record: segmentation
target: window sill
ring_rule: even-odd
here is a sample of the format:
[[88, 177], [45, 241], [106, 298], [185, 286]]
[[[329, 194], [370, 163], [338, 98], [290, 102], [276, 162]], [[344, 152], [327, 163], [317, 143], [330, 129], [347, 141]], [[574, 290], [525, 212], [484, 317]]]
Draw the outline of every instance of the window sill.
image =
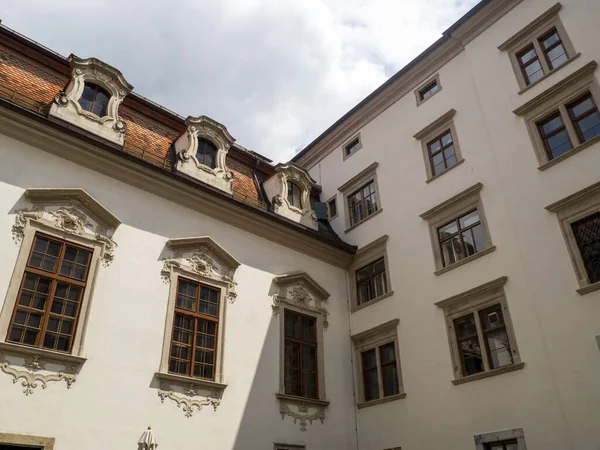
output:
[[450, 171], [456, 167], [460, 166], [465, 160], [463, 159], [462, 159], [456, 163], [456, 164], [442, 172], [426, 180], [426, 183], [429, 183], [437, 179]]
[[366, 218], [359, 222], [351, 226], [344, 231], [344, 233], [347, 233], [352, 230], [366, 222], [370, 219], [377, 215], [383, 211], [383, 208], [381, 208]]
[[288, 401], [296, 403], [303, 403], [310, 406], [319, 407], [327, 407], [331, 402], [312, 398], [301, 397], [292, 395], [277, 393], [276, 397], [280, 400]]
[[525, 363], [521, 362], [521, 363], [514, 364], [485, 372], [480, 373], [453, 380], [452, 381], [453, 385], [458, 385], [482, 379], [491, 377], [502, 374], [519, 370], [524, 368]]
[[56, 351], [35, 347], [30, 347], [14, 343], [6, 342], [0, 342], [0, 351], [18, 355], [27, 355], [40, 356], [49, 361], [54, 361], [62, 363], [66, 363], [78, 366], [83, 365], [87, 360], [86, 358], [66, 353], [56, 352]]
[[362, 304], [352, 308], [351, 313], [357, 312], [358, 311], [384, 299], [390, 297], [394, 294], [394, 291], [391, 291], [387, 293], [382, 295]]
[[357, 404], [357, 408], [360, 409], [366, 408], [368, 407], [382, 404], [397, 400], [402, 399], [406, 397], [406, 393], [402, 393], [394, 395], [375, 400], [364, 402]]
[[493, 246], [489, 247], [482, 251], [450, 265], [440, 269], [434, 272], [435, 275], [438, 276], [443, 274], [453, 269], [468, 263], [492, 252], [496, 250], [496, 246], [492, 245]]
[[564, 67], [568, 66], [571, 62], [577, 59], [581, 54], [582, 53], [576, 53], [572, 58], [568, 59], [565, 63], [549, 72], [544, 76], [535, 82], [525, 87], [518, 92], [518, 95], [521, 95], [532, 88], [537, 85], [541, 82], [546, 79], [550, 76]]
[[227, 384], [220, 383], [208, 380], [186, 376], [173, 374], [169, 373], [160, 372], [156, 372], [155, 375], [159, 380], [168, 382], [187, 386], [191, 385], [213, 390], [218, 392], [222, 392], [227, 386]]
[[600, 290], [600, 282], [595, 282], [597, 283], [590, 284], [587, 286], [577, 289], [576, 292], [580, 295], [584, 295], [595, 291]]
[[538, 167], [538, 170], [544, 171], [550, 168], [576, 154], [586, 149], [600, 141], [600, 135], [599, 135], [575, 147], [566, 153], [545, 163]]

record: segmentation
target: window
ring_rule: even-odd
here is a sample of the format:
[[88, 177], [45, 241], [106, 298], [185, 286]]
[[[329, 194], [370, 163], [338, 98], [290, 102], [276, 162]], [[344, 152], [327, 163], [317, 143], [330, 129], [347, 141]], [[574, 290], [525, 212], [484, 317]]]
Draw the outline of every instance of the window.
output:
[[304, 450], [306, 447], [304, 445], [292, 444], [275, 444], [274, 446], [274, 450]]
[[586, 92], [582, 97], [567, 105], [567, 109], [570, 117], [573, 122], [580, 143], [583, 143], [599, 135], [600, 135], [600, 116], [598, 112], [598, 108], [595, 103], [590, 92]]
[[378, 193], [376, 171], [378, 164], [379, 163], [375, 162], [337, 189], [344, 195], [346, 212], [346, 232], [355, 227], [376, 214], [382, 211], [380, 200]]
[[590, 283], [595, 283], [600, 281], [600, 213], [597, 212], [576, 222], [571, 225], [580, 254]]
[[430, 182], [447, 171], [463, 162], [461, 151], [456, 137], [457, 135], [453, 120], [456, 111], [452, 109], [418, 132], [413, 137], [421, 142], [425, 165], [427, 178], [426, 182]]
[[329, 220], [331, 220], [337, 217], [338, 213], [337, 212], [337, 199], [335, 195], [334, 197], [327, 201], [327, 211]]
[[457, 163], [457, 159], [452, 136], [451, 131], [447, 130], [446, 132], [427, 144], [429, 157], [433, 176], [437, 175], [451, 167]]
[[106, 115], [107, 108], [111, 95], [103, 88], [95, 84], [86, 82], [84, 85], [84, 89], [79, 101], [79, 103], [84, 110], [89, 111], [100, 117], [102, 117]]
[[78, 246], [37, 233], [35, 238], [20, 287], [17, 304], [14, 310], [6, 341], [65, 352], [71, 351], [82, 299], [86, 284], [92, 250]]
[[287, 185], [287, 199], [289, 204], [299, 209], [302, 209], [302, 191], [298, 185], [288, 180]]
[[219, 322], [219, 308], [220, 290], [190, 280], [179, 279], [178, 283], [169, 364], [169, 372], [189, 376], [215, 380], [215, 368], [217, 341], [217, 330]]
[[414, 91], [417, 103], [417, 106], [419, 106], [434, 95], [441, 91], [442, 87], [440, 80], [439, 74], [437, 74], [426, 81], [422, 84]]
[[510, 60], [516, 74], [521, 93], [529, 87], [535, 84], [578, 56], [558, 15], [562, 4], [557, 3], [529, 24], [498, 47], [499, 50], [508, 52]]
[[217, 150], [213, 143], [209, 140], [202, 138], [198, 138], [198, 149], [196, 153], [196, 158], [199, 163], [214, 169], [216, 166], [216, 162]]
[[436, 305], [444, 310], [455, 374], [454, 385], [522, 368], [510, 317], [504, 289], [507, 278], [502, 277], [436, 303]]
[[526, 450], [526, 446], [523, 429], [521, 427], [516, 429], [508, 430], [478, 435], [474, 436], [476, 446], [476, 450]]
[[362, 148], [362, 143], [360, 137], [361, 136], [357, 136], [353, 138], [348, 142], [348, 143], [343, 146], [344, 150], [344, 159], [352, 155]]
[[553, 159], [567, 152], [572, 149], [572, 144], [561, 116], [559, 112], [555, 112], [549, 117], [543, 120], [538, 123], [538, 128], [548, 155], [548, 159]]
[[318, 398], [317, 381], [317, 353], [316, 330], [316, 319], [311, 317], [285, 310], [285, 351], [284, 355], [285, 365], [285, 394], [311, 398]]
[[353, 336], [352, 337], [356, 350], [360, 384], [359, 395], [359, 408], [405, 397], [400, 372], [400, 363], [398, 355], [397, 327], [399, 322], [396, 318], [379, 326]]
[[445, 267], [481, 251], [485, 248], [483, 233], [478, 211], [474, 210], [456, 219], [438, 229], [439, 241], [441, 250], [443, 267]]
[[387, 293], [387, 286], [385, 264], [384, 258], [381, 258], [357, 270], [355, 275], [356, 279], [357, 301], [359, 306]]
[[491, 238], [480, 195], [480, 191], [483, 187], [480, 182], [469, 188], [424, 213], [420, 217], [428, 221], [434, 254], [434, 260], [436, 269], [435, 274], [440, 275], [445, 272], [489, 253], [495, 250]]
[[518, 444], [516, 440], [510, 440], [506, 441], [500, 441], [495, 443], [487, 444], [483, 447], [487, 450], [518, 450]]

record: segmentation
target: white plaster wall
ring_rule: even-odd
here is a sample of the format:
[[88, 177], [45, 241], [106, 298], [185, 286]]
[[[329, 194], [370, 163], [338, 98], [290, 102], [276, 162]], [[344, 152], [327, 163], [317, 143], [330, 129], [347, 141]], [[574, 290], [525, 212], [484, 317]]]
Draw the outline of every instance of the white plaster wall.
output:
[[[50, 383], [46, 390], [36, 389], [34, 394], [26, 397], [20, 384], [13, 384], [10, 376], [0, 373], [0, 432], [29, 434], [56, 438], [56, 450], [95, 450], [136, 448], [137, 440], [148, 425], [153, 426], [161, 449], [196, 448], [216, 450], [271, 449], [275, 441], [306, 445], [310, 449], [355, 449], [355, 421], [350, 370], [345, 271], [319, 261], [167, 201], [4, 136], [0, 136], [0, 301], [2, 306], [19, 248], [11, 239], [15, 204], [21, 200], [24, 189], [35, 187], [77, 187], [85, 189], [124, 222], [113, 236], [118, 244], [113, 265], [99, 270], [85, 343], [85, 355], [88, 359], [70, 390], [62, 383]], [[159, 260], [168, 238], [209, 235], [242, 263], [236, 274], [238, 297], [234, 304], [227, 304], [224, 352], [225, 389], [222, 403], [215, 413], [209, 406], [189, 418], [168, 399], [161, 405], [154, 376], [160, 362], [168, 292], [160, 277], [162, 264]], [[279, 325], [272, 315], [269, 293], [273, 276], [304, 269], [332, 295], [325, 304], [331, 314], [329, 328], [324, 334], [325, 374], [327, 398], [330, 402], [324, 425], [317, 421], [303, 434], [289, 416], [282, 421], [275, 395], [279, 385]]]
[[[339, 147], [308, 171], [323, 187], [322, 199], [338, 194], [338, 217], [331, 223], [342, 238], [360, 247], [385, 234], [389, 234], [388, 250], [393, 296], [351, 315], [352, 333], [357, 333], [394, 318], [399, 318], [400, 353], [406, 399], [359, 410], [359, 438], [361, 450], [380, 450], [387, 447], [430, 449], [438, 448], [461, 449], [474, 448], [473, 435], [512, 428], [523, 428], [529, 449], [598, 449], [600, 406], [600, 355], [594, 337], [600, 333], [600, 291], [579, 297], [577, 280], [555, 215], [543, 207], [600, 180], [600, 143], [541, 173], [523, 119], [513, 115], [512, 111], [591, 60], [600, 60], [600, 51], [596, 40], [600, 1], [568, 0], [562, 2], [561, 18], [580, 57], [521, 96], [508, 56], [496, 47], [554, 4], [553, 0], [526, 0], [468, 45], [467, 49], [439, 70], [443, 90], [417, 108], [412, 90], [366, 126], [347, 135], [360, 131], [363, 148], [344, 161]], [[501, 276], [509, 276], [505, 289], [524, 369], [518, 371], [457, 386], [452, 385], [453, 374], [443, 314], [433, 303]], [[477, 182], [483, 182], [482, 199], [496, 251], [437, 277], [426, 223], [418, 215]], [[465, 163], [427, 184], [421, 145], [411, 136], [452, 108], [457, 111], [454, 120]], [[382, 213], [344, 234], [344, 209], [337, 188], [376, 160]]]

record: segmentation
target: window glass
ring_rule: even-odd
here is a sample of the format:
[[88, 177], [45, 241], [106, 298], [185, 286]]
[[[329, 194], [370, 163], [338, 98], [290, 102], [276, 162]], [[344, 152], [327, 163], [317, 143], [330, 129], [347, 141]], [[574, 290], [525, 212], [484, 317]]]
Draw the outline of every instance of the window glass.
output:
[[103, 88], [95, 84], [85, 82], [83, 92], [78, 102], [83, 110], [89, 111], [100, 117], [102, 117], [106, 115], [107, 108], [111, 95]]

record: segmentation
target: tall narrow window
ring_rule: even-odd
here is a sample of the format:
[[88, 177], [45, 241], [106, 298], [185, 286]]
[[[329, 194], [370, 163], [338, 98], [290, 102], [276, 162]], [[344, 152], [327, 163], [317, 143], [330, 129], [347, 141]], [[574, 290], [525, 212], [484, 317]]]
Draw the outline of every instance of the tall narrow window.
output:
[[395, 344], [392, 342], [379, 347], [380, 355], [381, 373], [383, 392], [383, 396], [385, 397], [398, 394], [399, 390], [398, 376], [396, 359]]
[[286, 309], [284, 315], [284, 326], [285, 346], [284, 350], [285, 394], [311, 398], [318, 398], [317, 374], [317, 352], [316, 319], [312, 317], [290, 311]]
[[449, 129], [446, 132], [427, 144], [432, 173], [433, 177], [434, 176], [444, 171], [453, 166], [457, 163], [457, 159], [452, 135]]
[[571, 224], [573, 232], [587, 275], [590, 284], [595, 283], [600, 281], [600, 213], [595, 213], [591, 215]]
[[367, 402], [400, 394], [400, 387], [395, 342], [390, 342], [383, 345], [369, 349], [360, 353], [364, 401]]
[[290, 205], [300, 209], [302, 209], [302, 191], [298, 185], [288, 180], [287, 185], [287, 198]]
[[485, 248], [483, 232], [478, 211], [475, 210], [456, 219], [438, 229], [439, 239], [444, 267], [452, 264], [481, 251]]
[[96, 84], [86, 82], [84, 85], [84, 89], [79, 101], [80, 106], [85, 110], [89, 111], [100, 117], [102, 117], [106, 115], [107, 108], [111, 95], [103, 88]]
[[189, 280], [179, 278], [178, 284], [169, 361], [169, 372], [184, 375], [206, 379], [214, 381], [215, 373], [217, 338], [217, 330], [219, 323], [219, 308], [220, 290]]
[[376, 348], [361, 353], [364, 394], [365, 401], [375, 400], [379, 398], [379, 389], [378, 374]]
[[533, 44], [516, 54], [516, 56], [520, 67], [527, 85], [529, 85], [541, 79], [544, 75], [544, 71]]
[[375, 184], [375, 181], [371, 181], [355, 192], [348, 196], [348, 202], [350, 217], [350, 225], [354, 225], [362, 221], [377, 211], [378, 207], [377, 204]]
[[203, 138], [198, 138], [198, 148], [196, 154], [196, 158], [199, 163], [211, 168], [216, 168], [216, 160], [217, 150], [214, 144], [208, 140]]
[[567, 62], [568, 58], [565, 48], [559, 35], [555, 27], [539, 39], [540, 44], [544, 53], [549, 67], [552, 70]]
[[573, 121], [579, 139], [581, 143], [585, 142], [600, 134], [600, 116], [596, 105], [590, 93], [588, 92], [582, 97], [573, 102], [567, 106], [571, 120]]
[[92, 250], [40, 234], [36, 234], [18, 294], [18, 300], [11, 319], [7, 341], [70, 353], [77, 324], [81, 304], [86, 284]]
[[463, 377], [485, 371], [483, 363], [481, 348], [478, 336], [476, 323], [473, 314], [455, 320], [456, 337], [462, 365], [462, 371]]
[[387, 287], [385, 263], [384, 257], [366, 266], [361, 268], [356, 271], [357, 301], [358, 305], [365, 303], [387, 293]]
[[545, 148], [549, 159], [553, 159], [567, 152], [572, 149], [572, 144], [561, 116], [559, 112], [556, 112], [549, 117], [539, 122], [538, 127]]

